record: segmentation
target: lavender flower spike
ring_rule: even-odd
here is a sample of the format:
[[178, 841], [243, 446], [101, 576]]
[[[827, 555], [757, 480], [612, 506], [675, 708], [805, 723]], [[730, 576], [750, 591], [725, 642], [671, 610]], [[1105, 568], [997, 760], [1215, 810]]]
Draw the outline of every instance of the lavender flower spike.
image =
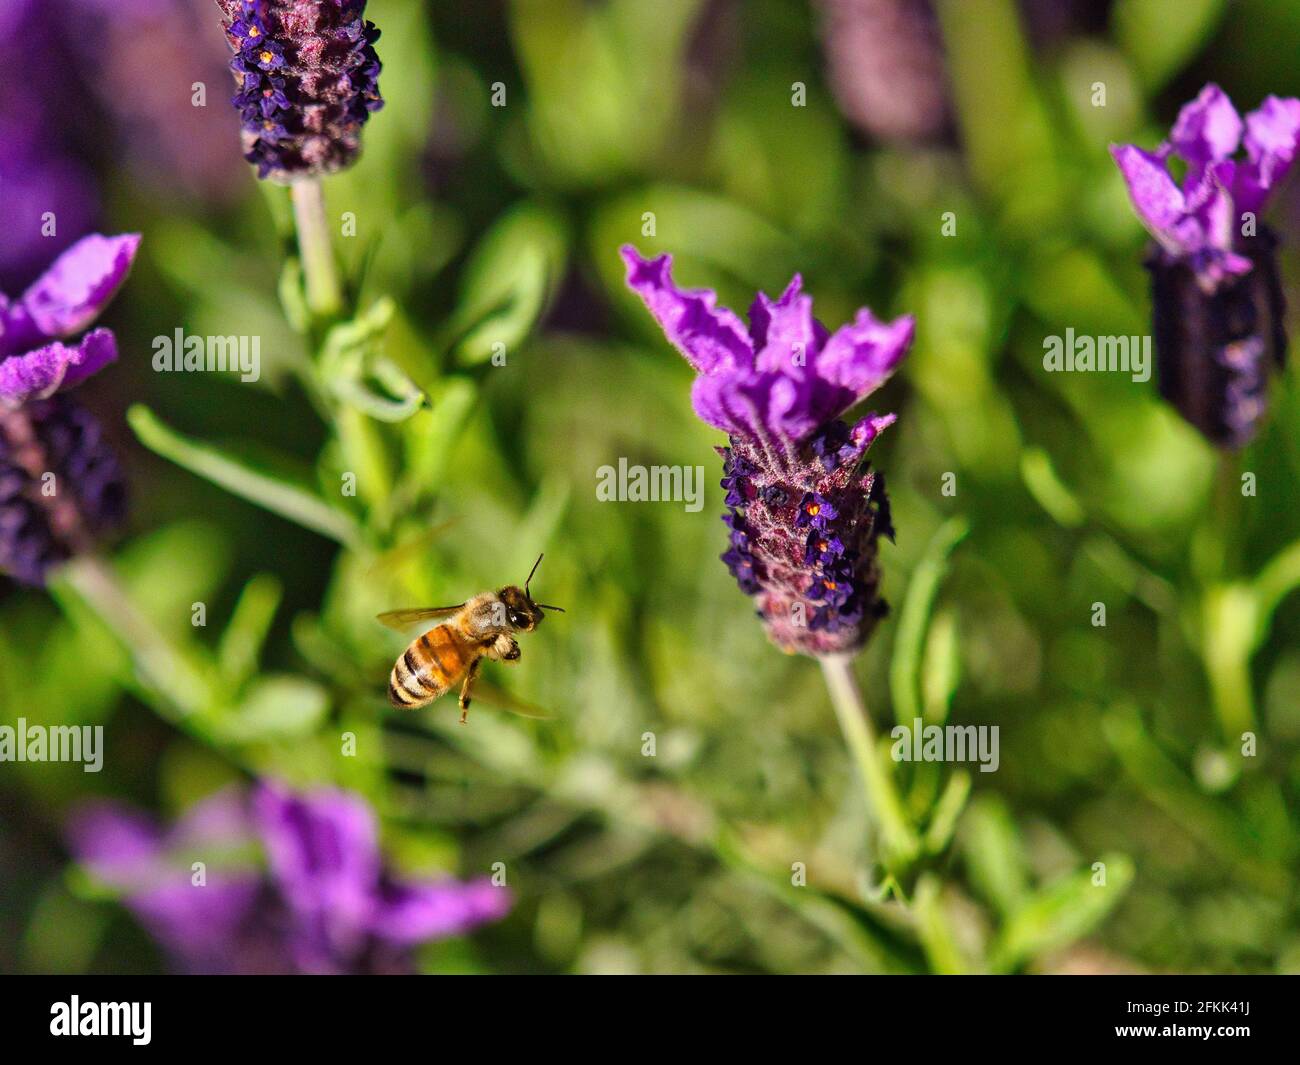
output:
[[372, 112], [383, 106], [377, 83], [381, 65], [373, 46], [381, 32], [362, 17], [366, 0], [216, 0], [234, 57], [231, 63], [239, 91], [232, 101], [242, 116], [245, 159], [258, 167], [258, 176], [287, 184], [300, 177], [332, 173], [353, 164], [360, 150], [360, 131]]
[[868, 414], [850, 427], [838, 417], [881, 385], [891, 375], [913, 341], [914, 320], [907, 316], [885, 324], [864, 307], [851, 323], [831, 333], [812, 315], [812, 302], [797, 275], [775, 302], [760, 292], [750, 310], [748, 327], [731, 311], [717, 307], [713, 291], [679, 289], [670, 278], [671, 256], [646, 261], [631, 246], [622, 248], [629, 286], [641, 297], [670, 340], [699, 373], [692, 392], [694, 410], [702, 420], [728, 433], [730, 447], [718, 449], [723, 458], [730, 548], [722, 557], [746, 594], [755, 595], [770, 638], [784, 650], [819, 655], [853, 651], [862, 645], [887, 607], [879, 596], [877, 538], [893, 535], [882, 477], [865, 466], [864, 455], [879, 432], [894, 421], [894, 415]]
[[[1152, 275], [1159, 385], [1163, 395], [1213, 443], [1232, 449], [1252, 439], [1264, 414], [1270, 364], [1284, 365], [1287, 340], [1282, 321], [1285, 308], [1275, 258], [1276, 238], [1257, 218], [1290, 170], [1300, 146], [1300, 99], [1269, 97], [1243, 120], [1219, 86], [1211, 84], [1181, 110], [1168, 139], [1152, 154], [1132, 145], [1114, 145], [1110, 150], [1124, 178], [1138, 216], [1155, 239], [1146, 264]], [[1181, 185], [1171, 176], [1167, 163], [1175, 156], [1187, 167]]]
[[65, 343], [92, 323], [125, 280], [139, 244], [138, 234], [112, 237], [88, 236], [70, 248], [14, 302], [0, 293], [0, 570], [29, 585], [42, 585], [50, 567], [88, 549], [96, 535], [119, 520], [124, 509], [125, 485], [121, 470], [95, 419], [71, 398], [57, 394], [81, 382], [117, 357], [114, 334], [102, 328], [92, 330], [73, 343]]

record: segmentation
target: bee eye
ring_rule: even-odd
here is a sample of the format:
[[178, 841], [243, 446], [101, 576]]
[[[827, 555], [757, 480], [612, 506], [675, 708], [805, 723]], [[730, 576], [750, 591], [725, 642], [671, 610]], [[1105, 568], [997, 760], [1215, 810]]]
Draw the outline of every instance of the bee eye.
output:
[[525, 620], [522, 615], [516, 612], [511, 612], [509, 616], [509, 621], [513, 626], [520, 627], [524, 624]]

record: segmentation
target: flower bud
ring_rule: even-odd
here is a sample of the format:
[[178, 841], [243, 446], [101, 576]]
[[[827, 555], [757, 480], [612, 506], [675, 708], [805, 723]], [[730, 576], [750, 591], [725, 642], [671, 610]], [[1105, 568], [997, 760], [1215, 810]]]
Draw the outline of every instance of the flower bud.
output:
[[332, 173], [353, 164], [359, 152], [361, 129], [371, 112], [383, 106], [377, 85], [381, 65], [373, 45], [380, 31], [362, 16], [366, 0], [217, 0], [230, 46], [235, 54], [230, 64], [239, 90], [232, 101], [242, 116], [245, 159], [258, 167], [258, 176], [286, 184], [299, 177]]

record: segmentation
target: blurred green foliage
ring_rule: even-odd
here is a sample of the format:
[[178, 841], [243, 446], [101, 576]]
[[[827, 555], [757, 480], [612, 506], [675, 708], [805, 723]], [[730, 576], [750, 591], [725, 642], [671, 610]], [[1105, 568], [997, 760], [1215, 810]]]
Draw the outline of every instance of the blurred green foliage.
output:
[[[106, 173], [114, 230], [141, 229], [144, 259], [112, 315], [125, 355], [94, 396], [131, 459], [136, 501], [131, 533], [112, 558], [140, 616], [121, 616], [75, 580], [0, 602], [0, 700], [5, 718], [105, 724], [109, 757], [97, 778], [73, 766], [5, 765], [6, 969], [123, 971], [161, 964], [131, 920], [65, 872], [59, 832], [66, 810], [89, 795], [122, 796], [169, 815], [242, 773], [358, 789], [381, 813], [387, 847], [409, 868], [473, 873], [505, 861], [518, 908], [469, 942], [432, 944], [420, 958], [429, 971], [1300, 971], [1300, 925], [1294, 880], [1300, 776], [1299, 397], [1291, 375], [1276, 383], [1270, 425], [1241, 456], [1219, 457], [1145, 386], [1114, 375], [1043, 374], [1045, 334], [1148, 332], [1142, 234], [1105, 148], [1116, 138], [1154, 146], [1179, 104], [1212, 76], [1243, 104], [1300, 89], [1288, 48], [1300, 23], [1300, 2], [1120, 0], [1104, 32], [1031, 46], [1011, 0], [938, 0], [957, 138], [917, 147], [866, 142], [842, 120], [825, 79], [815, 11], [791, 0], [515, 0], [511, 4], [370, 2], [382, 39], [384, 110], [369, 124], [361, 164], [325, 186], [330, 216], [355, 215], [356, 236], [338, 238], [354, 313], [331, 324], [307, 316], [283, 190], [253, 188], [230, 209], [147, 198], [124, 174]], [[918, 342], [903, 370], [872, 404], [901, 416], [872, 452], [888, 478], [898, 536], [882, 558], [892, 613], [858, 663], [878, 731], [912, 720], [1000, 726], [1002, 763], [995, 774], [925, 763], [896, 767], [926, 858], [898, 879], [879, 864], [875, 835], [814, 663], [774, 651], [723, 567], [716, 434], [691, 415], [690, 375], [624, 288], [616, 247], [630, 240], [646, 254], [672, 250], [681, 282], [714, 287], [737, 310], [799, 271], [831, 326], [861, 306], [918, 316]], [[387, 708], [383, 679], [404, 642], [373, 621], [383, 609], [450, 601], [521, 578], [541, 550], [540, 595], [567, 608], [526, 641], [520, 666], [487, 677], [556, 715], [538, 723], [477, 706], [463, 729], [449, 700], [406, 717]], [[261, 335], [262, 382], [149, 372], [149, 338], [181, 326], [190, 333]], [[671, 504], [597, 503], [595, 469], [619, 459], [710, 470], [702, 513]], [[1277, 226], [1297, 246], [1293, 200]]]

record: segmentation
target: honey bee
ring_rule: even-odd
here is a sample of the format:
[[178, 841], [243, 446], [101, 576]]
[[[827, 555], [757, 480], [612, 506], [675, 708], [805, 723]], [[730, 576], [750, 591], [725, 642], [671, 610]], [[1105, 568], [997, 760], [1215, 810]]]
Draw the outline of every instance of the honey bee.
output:
[[483, 659], [514, 663], [522, 657], [515, 633], [533, 631], [544, 618], [544, 611], [564, 612], [562, 608], [534, 602], [529, 591], [530, 582], [544, 556], [539, 555], [522, 589], [511, 584], [495, 592], [483, 592], [456, 606], [397, 610], [378, 615], [378, 621], [397, 630], [419, 621], [437, 617], [449, 618], [412, 642], [395, 664], [390, 675], [388, 694], [390, 704], [399, 709], [416, 709], [432, 703], [463, 679], [459, 700], [460, 722], [466, 724], [472, 689]]

